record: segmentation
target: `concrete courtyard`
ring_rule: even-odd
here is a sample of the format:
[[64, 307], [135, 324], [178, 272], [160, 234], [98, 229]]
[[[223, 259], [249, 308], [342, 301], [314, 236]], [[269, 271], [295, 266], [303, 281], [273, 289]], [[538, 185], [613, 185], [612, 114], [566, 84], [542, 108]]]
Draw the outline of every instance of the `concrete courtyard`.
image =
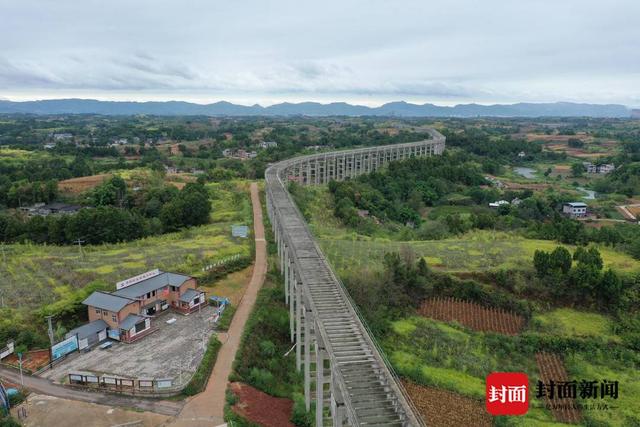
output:
[[[69, 372], [90, 372], [98, 374], [109, 374], [129, 378], [156, 379], [173, 379], [174, 386], [186, 384], [202, 359], [207, 342], [214, 331], [212, 322], [213, 308], [207, 305], [199, 312], [195, 312], [187, 316], [171, 311], [162, 314], [153, 320], [153, 324], [158, 330], [132, 344], [115, 342], [111, 348], [104, 350], [94, 347], [89, 353], [76, 353], [52, 369], [43, 373], [43, 377], [51, 379], [55, 382], [67, 382]], [[175, 324], [167, 324], [166, 320], [176, 318]]]

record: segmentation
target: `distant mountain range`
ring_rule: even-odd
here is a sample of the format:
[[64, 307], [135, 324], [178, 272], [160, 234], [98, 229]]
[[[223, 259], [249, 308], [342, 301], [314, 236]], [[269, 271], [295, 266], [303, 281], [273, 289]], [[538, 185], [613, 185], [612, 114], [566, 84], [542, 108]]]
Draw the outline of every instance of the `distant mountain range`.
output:
[[143, 114], [152, 115], [194, 115], [217, 116], [291, 116], [295, 115], [316, 116], [389, 116], [412, 117], [544, 117], [631, 117], [631, 110], [624, 105], [612, 104], [586, 104], [565, 102], [547, 103], [526, 103], [485, 105], [473, 104], [462, 104], [451, 107], [428, 104], [413, 104], [401, 101], [388, 103], [378, 107], [370, 107], [339, 102], [327, 104], [313, 102], [293, 103], [282, 103], [264, 107], [258, 105], [248, 106], [238, 105], [223, 101], [210, 104], [198, 104], [178, 101], [156, 102], [136, 102], [102, 101], [86, 99], [61, 99], [18, 102], [0, 100], [0, 113], [51, 114], [82, 114], [127, 115]]

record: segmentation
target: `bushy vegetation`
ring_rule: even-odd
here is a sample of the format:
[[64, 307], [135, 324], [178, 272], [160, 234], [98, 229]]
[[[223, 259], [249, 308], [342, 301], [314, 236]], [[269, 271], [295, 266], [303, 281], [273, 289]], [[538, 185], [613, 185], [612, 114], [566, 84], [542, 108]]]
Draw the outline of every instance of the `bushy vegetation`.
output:
[[234, 369], [238, 379], [251, 385], [264, 392], [277, 397], [291, 397], [293, 392], [300, 387], [300, 376], [295, 367], [295, 352], [290, 353], [287, 357], [282, 357], [291, 347], [289, 332], [289, 326], [288, 309], [284, 302], [284, 292], [282, 286], [276, 286], [282, 279], [274, 273], [270, 271], [268, 280], [259, 293], [254, 310], [246, 324], [239, 352], [240, 357], [236, 357]]
[[484, 183], [484, 179], [478, 166], [470, 161], [470, 157], [460, 154], [446, 155], [429, 158], [416, 158], [390, 164], [387, 170], [360, 176], [354, 180], [330, 183], [329, 188], [335, 199], [335, 214], [350, 226], [357, 227], [367, 222], [358, 214], [358, 210], [366, 210], [368, 214], [384, 221], [390, 220], [402, 223], [420, 224], [420, 209], [425, 206], [430, 206], [442, 199], [445, 195], [459, 191], [465, 186], [480, 185]]
[[[302, 392], [302, 376], [295, 367], [295, 351], [289, 352], [291, 345], [289, 331], [289, 311], [285, 303], [282, 281], [282, 277], [273, 270], [268, 272], [265, 283], [260, 291], [253, 311], [245, 327], [240, 347], [234, 363], [234, 372], [231, 377], [231, 381], [242, 381], [272, 396], [291, 398], [294, 402], [291, 420], [296, 425], [302, 427], [309, 427], [313, 425], [314, 415], [313, 410], [307, 413]], [[235, 420], [234, 414], [230, 414], [224, 418]]]
[[187, 227], [205, 224], [209, 221], [211, 209], [208, 190], [201, 184], [189, 183], [181, 190], [167, 185], [134, 194], [128, 192], [126, 184], [122, 178], [115, 176], [93, 190], [89, 198], [95, 208], [85, 208], [73, 215], [53, 215], [24, 218], [19, 215], [0, 214], [0, 234], [5, 242], [19, 242], [27, 240], [35, 243], [72, 244], [79, 239], [89, 244], [112, 243], [133, 240], [152, 235], [175, 231]]

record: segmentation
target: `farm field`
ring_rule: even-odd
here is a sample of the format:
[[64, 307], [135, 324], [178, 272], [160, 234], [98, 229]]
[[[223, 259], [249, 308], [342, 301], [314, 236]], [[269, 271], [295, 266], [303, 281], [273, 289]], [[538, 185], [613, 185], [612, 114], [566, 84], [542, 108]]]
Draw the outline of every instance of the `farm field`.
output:
[[[536, 354], [536, 361], [542, 382], [548, 385], [551, 381], [558, 382], [567, 382], [569, 379], [565, 369], [561, 358], [555, 354], [542, 352]], [[556, 420], [567, 423], [579, 423], [582, 419], [580, 411], [572, 406], [575, 402], [570, 398], [555, 398], [551, 401], [547, 396], [545, 399], [550, 406], [551, 404], [551, 410]], [[561, 408], [555, 407], [560, 404]]]
[[473, 425], [479, 427], [489, 427], [493, 425], [492, 418], [486, 411], [483, 404], [479, 401], [448, 391], [416, 384], [410, 381], [403, 381], [403, 385], [425, 421], [430, 425], [444, 426], [449, 425]]
[[[484, 333], [470, 332], [439, 322], [419, 317], [411, 317], [393, 322], [392, 331], [381, 343], [396, 371], [404, 377], [417, 384], [436, 388], [458, 394], [482, 404], [485, 397], [485, 377], [491, 372], [526, 372], [529, 376], [530, 384], [535, 384], [538, 378], [537, 369], [533, 353], [516, 351], [511, 343], [516, 337], [505, 336], [498, 340], [489, 339]], [[551, 412], [544, 408], [544, 402], [534, 397], [530, 397], [530, 410], [524, 417], [515, 417], [510, 425], [543, 425], [548, 426], [555, 425]], [[483, 407], [480, 414], [486, 413]]]
[[6, 245], [6, 262], [0, 263], [0, 274], [4, 279], [0, 284], [0, 289], [7, 305], [19, 304], [25, 308], [51, 302], [72, 288], [81, 288], [97, 279], [110, 285], [124, 278], [155, 268], [170, 271], [177, 271], [192, 275], [199, 273], [205, 264], [236, 254], [250, 255], [250, 241], [233, 239], [230, 235], [231, 225], [237, 223], [251, 224], [251, 212], [246, 182], [240, 182], [208, 185], [214, 197], [211, 224], [159, 236], [150, 237], [126, 243], [83, 246], [81, 255], [78, 246], [62, 246], [27, 244]]
[[[110, 173], [106, 173], [67, 179], [58, 182], [58, 190], [63, 193], [76, 195], [85, 192], [94, 188], [112, 176], [119, 176], [131, 185], [151, 179], [153, 174], [148, 170], [140, 168], [135, 169], [117, 170]], [[163, 179], [164, 182], [175, 186], [179, 189], [183, 188], [188, 182], [193, 182], [197, 179], [191, 174], [185, 173], [167, 173]]]
[[[332, 263], [340, 270], [346, 268], [380, 266], [386, 252], [401, 251], [403, 247], [411, 248], [418, 256], [423, 257], [429, 266], [437, 270], [450, 272], [483, 271], [501, 269], [524, 269], [531, 268], [531, 261], [535, 250], [551, 251], [562, 244], [553, 241], [529, 239], [506, 233], [482, 231], [474, 231], [459, 237], [433, 241], [411, 241], [403, 242], [378, 239], [354, 240], [342, 240], [323, 237], [318, 239], [319, 244]], [[603, 247], [599, 247], [606, 267], [611, 267], [620, 272], [636, 272], [640, 267], [637, 261], [625, 254]], [[570, 245], [565, 245], [572, 253], [576, 248]]]
[[[544, 358], [542, 375], [535, 355], [541, 351], [539, 345], [531, 345], [529, 339], [546, 341], [545, 334], [509, 336], [500, 336], [471, 331], [421, 317], [410, 317], [392, 322], [392, 330], [382, 341], [382, 345], [396, 371], [402, 376], [414, 383], [451, 392], [481, 403], [485, 396], [485, 376], [491, 372], [525, 372], [529, 376], [530, 390], [535, 390], [538, 379], [545, 378], [560, 381], [562, 372], [547, 371], [548, 361]], [[566, 351], [564, 363], [567, 377], [578, 381], [608, 379], [619, 381], [625, 392], [617, 400], [607, 402], [617, 409], [608, 411], [588, 410], [581, 414], [585, 423], [591, 425], [598, 421], [604, 425], [637, 425], [640, 420], [640, 408], [636, 404], [640, 396], [640, 386], [637, 381], [637, 372], [634, 368], [625, 366], [618, 360], [611, 360], [610, 355], [599, 352], [589, 353], [583, 350], [572, 349]], [[505, 425], [516, 426], [558, 426], [566, 424], [556, 420], [543, 399], [536, 398], [535, 391], [530, 396], [530, 409], [524, 417], [512, 417]]]
[[418, 309], [418, 314], [433, 319], [448, 322], [457, 322], [471, 329], [478, 331], [488, 331], [511, 335], [515, 335], [521, 331], [525, 322], [523, 317], [506, 311], [501, 309], [487, 308], [475, 303], [459, 300], [452, 298], [431, 298], [423, 302]]

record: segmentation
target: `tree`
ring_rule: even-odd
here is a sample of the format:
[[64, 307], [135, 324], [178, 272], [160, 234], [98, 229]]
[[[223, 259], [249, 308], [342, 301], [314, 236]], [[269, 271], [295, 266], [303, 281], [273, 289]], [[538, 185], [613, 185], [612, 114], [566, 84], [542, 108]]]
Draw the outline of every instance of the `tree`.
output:
[[560, 270], [563, 274], [567, 274], [570, 270], [572, 265], [572, 258], [570, 252], [566, 248], [562, 246], [558, 246], [550, 255], [549, 259], [551, 268]]
[[584, 171], [584, 166], [580, 163], [576, 162], [571, 165], [572, 176], [575, 177], [579, 177], [583, 175]]
[[603, 261], [601, 256], [597, 248], [593, 247], [586, 249], [582, 247], [578, 247], [574, 253], [573, 259], [578, 262], [589, 266], [593, 266], [597, 271], [602, 270], [603, 266]]
[[623, 283], [616, 273], [609, 268], [605, 271], [595, 289], [595, 295], [598, 303], [601, 307], [606, 308], [612, 311], [617, 307], [622, 296], [623, 290]]
[[549, 253], [537, 249], [534, 253], [533, 263], [536, 271], [539, 277], [543, 277], [543, 276], [547, 275], [551, 267], [551, 262]]
[[584, 142], [581, 139], [577, 138], [569, 138], [567, 142], [567, 144], [569, 147], [576, 148], [581, 148], [584, 146]]

